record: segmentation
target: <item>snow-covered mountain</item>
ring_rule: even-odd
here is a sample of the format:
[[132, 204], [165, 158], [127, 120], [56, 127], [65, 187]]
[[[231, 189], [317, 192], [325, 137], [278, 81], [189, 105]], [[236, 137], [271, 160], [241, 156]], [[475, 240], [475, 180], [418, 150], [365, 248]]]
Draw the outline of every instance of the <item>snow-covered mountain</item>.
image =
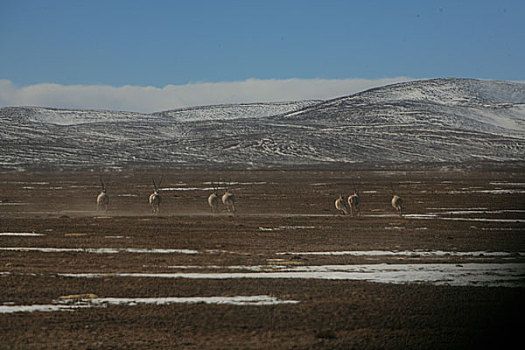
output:
[[373, 89], [353, 95], [326, 101], [309, 101], [228, 105], [198, 107], [147, 114], [111, 111], [62, 110], [36, 107], [13, 107], [0, 109], [0, 168], [9, 169], [40, 166], [81, 167], [108, 167], [131, 163], [230, 164], [234, 163], [267, 164], [309, 164], [327, 162], [412, 162], [496, 160], [500, 161], [525, 160], [525, 84], [463, 79], [435, 79], [402, 83]]
[[265, 103], [252, 103], [244, 104], [222, 105], [205, 106], [197, 108], [188, 108], [154, 113], [153, 115], [165, 118], [170, 118], [179, 121], [194, 121], [219, 120], [227, 120], [245, 118], [259, 118], [283, 114], [301, 109], [322, 102], [321, 100], [308, 100], [310, 101], [287, 102]]

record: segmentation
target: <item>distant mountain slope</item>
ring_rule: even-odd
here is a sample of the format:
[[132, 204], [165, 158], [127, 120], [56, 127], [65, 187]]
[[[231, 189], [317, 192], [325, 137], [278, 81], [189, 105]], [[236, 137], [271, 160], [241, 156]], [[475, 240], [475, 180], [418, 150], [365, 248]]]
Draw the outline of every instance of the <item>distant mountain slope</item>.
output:
[[73, 125], [88, 123], [111, 122], [136, 121], [145, 121], [152, 117], [146, 114], [129, 112], [94, 110], [72, 110], [36, 107], [9, 107], [0, 109], [0, 119], [15, 123], [19, 123], [28, 124], [32, 123], [37, 124]]
[[315, 100], [311, 101], [280, 102], [270, 103], [254, 103], [223, 105], [217, 105], [194, 108], [187, 108], [154, 113], [153, 115], [165, 118], [168, 117], [178, 121], [188, 121], [221, 120], [227, 120], [243, 118], [257, 118], [283, 114], [293, 111], [299, 110], [316, 104], [322, 102], [321, 100]]
[[28, 107], [0, 109], [0, 145], [3, 151], [0, 157], [0, 168], [23, 168], [37, 165], [71, 167], [111, 166], [132, 162], [209, 163], [302, 164], [326, 162], [403, 162], [424, 161], [525, 160], [525, 84], [463, 79], [434, 79], [403, 83], [373, 89], [357, 94], [328, 101], [305, 101], [281, 103], [261, 103], [199, 107], [148, 114], [108, 111], [75, 111]]
[[490, 132], [498, 135], [525, 136], [525, 84], [461, 79], [436, 79], [431, 80], [402, 83], [374, 89], [350, 96], [332, 100], [315, 106], [305, 111], [289, 114], [288, 119], [308, 124], [326, 123], [327, 119], [339, 124], [352, 125], [379, 125], [394, 124], [398, 125], [420, 123], [469, 131]]
[[145, 123], [159, 119], [168, 119], [174, 122], [214, 120], [226, 120], [242, 118], [256, 118], [287, 113], [301, 109], [322, 102], [321, 100], [311, 100], [309, 101], [265, 103], [254, 103], [206, 106], [180, 109], [147, 114], [131, 112], [96, 110], [72, 110], [36, 107], [14, 107], [1, 109], [0, 118], [21, 123], [37, 123], [61, 125], [73, 125], [90, 123], [133, 122]]

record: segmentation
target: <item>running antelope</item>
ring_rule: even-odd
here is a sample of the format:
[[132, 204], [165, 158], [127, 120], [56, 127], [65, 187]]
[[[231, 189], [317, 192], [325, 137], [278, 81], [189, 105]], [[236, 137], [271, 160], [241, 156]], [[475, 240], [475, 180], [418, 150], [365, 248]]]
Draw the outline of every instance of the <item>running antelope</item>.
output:
[[107, 188], [101, 176], [100, 178], [100, 182], [102, 187], [102, 191], [101, 192], [97, 197], [97, 210], [103, 210], [107, 211], [108, 210], [109, 200], [109, 196], [107, 193]]
[[391, 204], [393, 208], [397, 211], [399, 216], [402, 216], [402, 208], [403, 202], [402, 198], [397, 195], [394, 194], [394, 189], [392, 183], [391, 185], [391, 189], [392, 197]]
[[226, 191], [222, 197], [222, 201], [224, 205], [225, 205], [228, 212], [234, 212], [236, 211], [235, 206], [235, 195], [231, 192], [229, 188], [227, 188]]
[[342, 215], [348, 215], [348, 212], [345, 201], [344, 202], [343, 196], [344, 195], [340, 194], [339, 198], [335, 200], [335, 205], [336, 209], [340, 211]]
[[357, 188], [354, 183], [354, 193], [348, 197], [347, 201], [351, 211], [351, 216], [359, 215], [360, 211], [360, 205], [359, 207], [360, 201], [359, 192], [358, 188]]
[[[156, 184], [154, 180], [152, 178], [154, 189], [153, 193], [149, 195], [149, 203], [152, 208], [152, 212], [157, 215], [160, 211], [160, 205], [162, 201], [162, 199], [159, 192], [159, 188]], [[161, 179], [159, 183], [159, 187], [161, 185], [162, 181], [162, 176]]]
[[218, 212], [219, 200], [218, 188], [212, 183], [213, 187], [213, 193], [210, 194], [208, 198], [208, 203], [211, 208], [212, 213], [214, 213]]

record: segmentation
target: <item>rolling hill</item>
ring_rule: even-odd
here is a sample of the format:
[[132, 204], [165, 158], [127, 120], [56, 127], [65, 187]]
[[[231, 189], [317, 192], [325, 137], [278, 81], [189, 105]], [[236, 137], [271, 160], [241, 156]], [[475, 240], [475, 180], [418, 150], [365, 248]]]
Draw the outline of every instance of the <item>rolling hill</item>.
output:
[[525, 84], [505, 82], [464, 79], [431, 79], [390, 85], [327, 101], [308, 101], [207, 106], [144, 114], [128, 112], [84, 110], [62, 110], [38, 107], [9, 107], [0, 109], [0, 145], [3, 151], [0, 157], [0, 167], [4, 169], [22, 169], [35, 167], [84, 168], [119, 166], [132, 163], [211, 164], [219, 165], [238, 164], [263, 165], [274, 164], [284, 165], [305, 164], [380, 162], [419, 162], [524, 161], [525, 133]]

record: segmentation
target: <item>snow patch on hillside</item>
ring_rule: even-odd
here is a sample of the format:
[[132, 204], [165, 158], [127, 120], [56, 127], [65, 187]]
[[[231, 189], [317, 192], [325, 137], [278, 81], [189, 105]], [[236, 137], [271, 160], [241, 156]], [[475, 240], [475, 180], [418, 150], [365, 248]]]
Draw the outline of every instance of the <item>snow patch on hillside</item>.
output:
[[206, 106], [147, 114], [113, 111], [79, 110], [61, 110], [37, 107], [10, 107], [0, 109], [0, 169], [22, 169], [38, 165], [69, 167], [117, 167], [126, 163], [231, 164], [307, 164], [331, 162], [456, 162], [486, 160], [497, 161], [524, 160], [525, 136], [525, 84], [461, 79], [435, 79], [391, 85], [328, 101], [307, 101]]
[[193, 108], [188, 108], [154, 113], [154, 115], [164, 117], [170, 117], [177, 121], [230, 120], [244, 118], [258, 118], [265, 117], [287, 113], [291, 111], [296, 111], [323, 102], [319, 100], [312, 100], [310, 101], [284, 102], [270, 103], [253, 103], [245, 104], [223, 105], [208, 106]]

